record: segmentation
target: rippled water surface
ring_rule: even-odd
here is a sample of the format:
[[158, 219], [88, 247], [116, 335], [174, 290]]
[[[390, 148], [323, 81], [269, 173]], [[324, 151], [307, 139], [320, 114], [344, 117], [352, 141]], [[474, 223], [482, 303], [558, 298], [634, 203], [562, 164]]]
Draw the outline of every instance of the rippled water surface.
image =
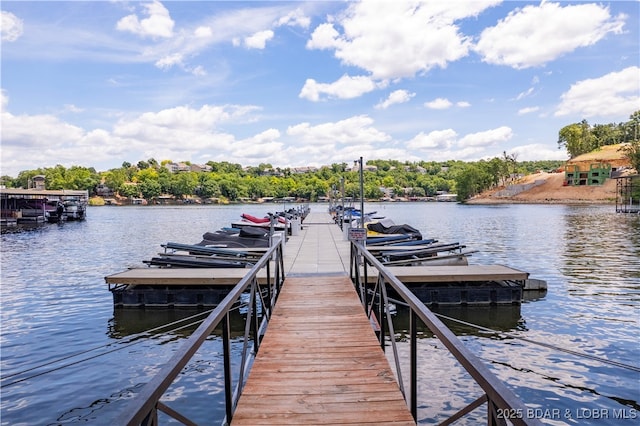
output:
[[[367, 204], [367, 210], [375, 210], [398, 223], [409, 223], [426, 236], [449, 242], [458, 241], [475, 251], [470, 263], [499, 263], [520, 269], [548, 282], [548, 294], [515, 307], [441, 309], [440, 313], [508, 333], [500, 335], [481, 333], [471, 328], [447, 322], [469, 347], [532, 408], [531, 414], [550, 424], [635, 424], [640, 418], [640, 375], [626, 365], [640, 366], [640, 216], [615, 214], [613, 206], [559, 206], [551, 205], [463, 206], [451, 203], [405, 204]], [[189, 243], [200, 241], [202, 233], [227, 226], [243, 212], [259, 215], [282, 207], [271, 205], [238, 206], [130, 207], [90, 207], [87, 221], [4, 232], [1, 237], [1, 425], [79, 424], [110, 424], [126, 402], [178, 348], [190, 330], [167, 333], [135, 334], [198, 313], [191, 310], [115, 310], [103, 277], [137, 265], [161, 250], [160, 244], [170, 241]], [[420, 423], [428, 424], [443, 419], [430, 413], [452, 414], [481, 395], [478, 387], [432, 335], [425, 330], [420, 336]], [[224, 417], [223, 382], [220, 359], [221, 342], [212, 335], [163, 399], [179, 410], [183, 407], [195, 421], [217, 424]], [[406, 318], [401, 309], [396, 319], [398, 338], [406, 332]], [[576, 356], [557, 348], [588, 354], [590, 358]], [[312, 211], [326, 210], [327, 204], [314, 204]], [[609, 418], [594, 419], [594, 413], [606, 414]], [[472, 415], [465, 424], [474, 424], [478, 420]], [[618, 362], [620, 366], [603, 363], [602, 359]], [[400, 352], [408, 350], [401, 341]]]

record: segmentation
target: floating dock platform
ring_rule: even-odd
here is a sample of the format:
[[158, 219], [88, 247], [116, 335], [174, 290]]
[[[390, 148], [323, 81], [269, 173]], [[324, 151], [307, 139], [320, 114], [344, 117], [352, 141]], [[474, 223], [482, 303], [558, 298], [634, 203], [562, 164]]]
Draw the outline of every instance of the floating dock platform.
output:
[[[162, 268], [146, 267], [131, 269], [105, 277], [107, 283], [113, 295], [115, 307], [195, 307], [216, 306], [245, 275], [248, 269], [240, 268]], [[262, 270], [257, 280], [261, 283], [266, 283], [266, 275]]]
[[[518, 304], [522, 302], [524, 293], [532, 282], [536, 286], [532, 289], [542, 292], [547, 291], [545, 286], [539, 287], [539, 280], [529, 280], [529, 273], [501, 265], [460, 265], [456, 266], [391, 266], [387, 268], [421, 300], [428, 305], [485, 305]], [[127, 270], [104, 278], [113, 294], [115, 307], [189, 307], [216, 306], [244, 276], [248, 270], [244, 268], [165, 268], [143, 267]], [[335, 275], [349, 275], [350, 243], [328, 213], [320, 212], [310, 212], [300, 230], [288, 238], [284, 251], [285, 277], [302, 277], [316, 274]], [[375, 283], [377, 276], [376, 268], [368, 268], [367, 282]], [[266, 275], [263, 270], [257, 278], [266, 282]]]
[[[350, 244], [328, 214], [311, 213], [297, 235], [292, 235], [286, 244], [283, 255], [284, 280], [277, 292], [277, 303], [270, 305], [263, 335], [256, 322], [253, 333], [255, 353], [248, 376], [241, 371], [237, 389], [232, 384], [230, 355], [224, 355], [226, 425], [308, 425], [333, 424], [415, 425], [418, 417], [418, 386], [414, 382], [405, 387], [398, 371], [391, 366], [385, 353], [385, 322], [373, 316], [369, 318], [350, 276], [352, 262]], [[500, 265], [453, 267], [412, 266], [387, 268], [418, 295], [425, 288], [432, 299], [436, 288], [438, 303], [463, 304], [471, 300], [494, 304], [511, 303], [515, 296], [507, 282], [517, 283], [528, 278], [527, 273]], [[187, 288], [196, 292], [211, 289], [220, 292], [242, 280], [247, 269], [175, 268], [143, 268], [121, 272], [105, 278], [108, 283], [126, 292], [138, 288], [173, 290]], [[125, 410], [118, 424], [140, 424], [157, 423], [157, 412], [161, 411], [187, 424], [194, 424], [186, 416], [159, 399], [187, 361], [187, 355], [204, 341], [216, 325], [213, 318], [229, 310], [234, 302], [229, 300], [222, 310], [204, 322], [190, 339], [195, 346], [178, 350], [169, 363], [140, 393], [139, 400], [133, 400], [129, 411]], [[524, 405], [496, 378], [480, 367], [480, 362], [458, 342], [442, 330], [447, 346], [477, 382], [485, 393], [443, 423], [448, 424], [467, 412], [486, 404], [487, 424], [494, 424], [496, 410], [525, 410]], [[412, 372], [427, 365], [430, 357], [421, 351], [409, 356]], [[468, 286], [466, 300], [460, 294], [443, 296], [442, 289]], [[425, 413], [426, 409], [420, 411], [420, 419], [429, 418], [436, 419], [442, 413]], [[222, 322], [223, 339], [229, 339], [229, 322]], [[497, 291], [505, 287], [509, 294], [502, 298]], [[225, 354], [231, 354], [231, 344], [223, 344]], [[525, 420], [517, 424], [539, 424], [534, 420]], [[374, 283], [377, 276], [367, 274], [367, 280]], [[230, 292], [238, 298], [240, 289], [236, 287]], [[247, 312], [247, 325], [254, 321]], [[416, 329], [409, 341], [416, 341]], [[394, 359], [402, 356], [394, 349]], [[257, 277], [258, 281], [266, 279], [266, 275]], [[250, 336], [245, 333], [246, 343]]]
[[529, 274], [503, 265], [465, 265], [463, 266], [419, 266], [389, 267], [388, 269], [420, 299], [425, 305], [481, 305], [518, 304], [523, 300], [523, 293]]

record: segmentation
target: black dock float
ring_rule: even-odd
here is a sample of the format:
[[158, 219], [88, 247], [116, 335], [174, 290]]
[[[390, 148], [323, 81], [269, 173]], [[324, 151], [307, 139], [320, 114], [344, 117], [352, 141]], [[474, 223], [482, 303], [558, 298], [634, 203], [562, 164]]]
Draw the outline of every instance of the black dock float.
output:
[[[183, 307], [216, 306], [246, 274], [250, 270], [245, 268], [135, 268], [105, 277], [105, 281], [109, 284], [109, 290], [113, 293], [114, 307], [118, 308], [129, 307]], [[258, 280], [261, 284], [267, 282], [265, 271], [259, 271]]]

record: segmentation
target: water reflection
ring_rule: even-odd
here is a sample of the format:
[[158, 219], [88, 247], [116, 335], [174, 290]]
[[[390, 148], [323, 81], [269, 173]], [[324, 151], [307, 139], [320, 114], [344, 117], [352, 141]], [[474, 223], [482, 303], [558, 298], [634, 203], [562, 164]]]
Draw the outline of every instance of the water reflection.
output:
[[[496, 330], [637, 366], [640, 351], [638, 346], [640, 295], [640, 215], [615, 215], [612, 206], [515, 205], [494, 207], [457, 205], [453, 203], [399, 203], [367, 206], [399, 223], [412, 224], [426, 236], [465, 244], [478, 252], [469, 259], [473, 264], [505, 264], [549, 282], [549, 293], [533, 302], [511, 307], [446, 307], [439, 312]], [[103, 277], [130, 267], [144, 266], [140, 262], [155, 255], [163, 242], [199, 242], [203, 233], [226, 226], [244, 212], [259, 216], [275, 206], [216, 206], [91, 208], [88, 220], [3, 232], [0, 238], [2, 249], [0, 274], [2, 373], [8, 374], [96, 346], [122, 343], [140, 333], [195, 313], [166, 310], [115, 310]], [[90, 361], [2, 389], [2, 424], [110, 424], [126, 403], [183, 344], [187, 330], [137, 339], [136, 344]], [[610, 410], [639, 407], [640, 394], [638, 373], [510, 338], [501, 339], [464, 326], [450, 325], [463, 341], [490, 369], [522, 398], [529, 407], [556, 408], [576, 413], [580, 408], [604, 408]], [[481, 394], [477, 386], [441, 343], [424, 332], [418, 341], [420, 358], [420, 423], [434, 423], [439, 417], [431, 413], [453, 413]], [[170, 393], [172, 405], [203, 423], [224, 417], [220, 365], [221, 339], [215, 334], [205, 342]], [[242, 333], [242, 315], [232, 317], [233, 332]], [[399, 312], [397, 330], [406, 335], [407, 321]], [[325, 211], [327, 204], [312, 205], [313, 211]], [[567, 424], [576, 420], [563, 419], [544, 423]], [[408, 352], [406, 342], [400, 342], [401, 356]], [[234, 362], [240, 358], [240, 343], [234, 350]], [[599, 421], [582, 420], [580, 424], [603, 424]], [[483, 421], [482, 409], [474, 419]], [[476, 424], [473, 417], [461, 424]]]
[[[114, 315], [108, 325], [108, 334], [110, 338], [120, 339], [134, 335], [151, 331], [151, 334], [162, 334], [171, 332], [172, 336], [188, 338], [213, 309], [183, 308], [175, 308], [171, 309], [163, 308], [123, 308], [114, 310]], [[243, 335], [246, 315], [242, 315], [237, 309], [230, 314], [230, 325], [232, 337]], [[217, 336], [221, 336], [221, 332], [217, 327], [212, 334]]]
[[[461, 336], [465, 335], [486, 336], [487, 332], [478, 327], [503, 332], [518, 330], [526, 330], [525, 322], [522, 318], [520, 305], [500, 305], [498, 306], [448, 306], [430, 307], [431, 311], [437, 315], [441, 321], [457, 335]], [[403, 338], [409, 335], [409, 308], [399, 308], [393, 319], [394, 329], [399, 338]], [[434, 336], [427, 327], [419, 321], [418, 338], [429, 338]]]
[[574, 278], [571, 283], [575, 285], [580, 281], [580, 286], [593, 285], [608, 287], [614, 286], [619, 289], [622, 282], [622, 289], [640, 290], [640, 255], [639, 243], [640, 225], [640, 218], [585, 208], [574, 207], [569, 214], [565, 215], [564, 238], [565, 245], [564, 250], [561, 254], [564, 262], [562, 272], [567, 276]]

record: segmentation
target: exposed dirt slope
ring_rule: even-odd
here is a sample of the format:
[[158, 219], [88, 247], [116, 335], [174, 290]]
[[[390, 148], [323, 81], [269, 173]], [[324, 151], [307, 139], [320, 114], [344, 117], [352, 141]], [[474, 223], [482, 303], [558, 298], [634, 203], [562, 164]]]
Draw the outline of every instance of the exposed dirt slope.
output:
[[498, 188], [484, 193], [471, 199], [466, 203], [473, 204], [518, 203], [556, 203], [560, 204], [583, 203], [615, 203], [616, 193], [616, 179], [607, 179], [603, 185], [599, 186], [563, 186], [564, 177], [564, 173], [542, 173], [529, 175], [517, 182], [519, 184], [525, 184], [533, 182], [537, 180], [544, 180], [544, 183], [510, 197], [499, 197], [494, 195], [503, 188]]

